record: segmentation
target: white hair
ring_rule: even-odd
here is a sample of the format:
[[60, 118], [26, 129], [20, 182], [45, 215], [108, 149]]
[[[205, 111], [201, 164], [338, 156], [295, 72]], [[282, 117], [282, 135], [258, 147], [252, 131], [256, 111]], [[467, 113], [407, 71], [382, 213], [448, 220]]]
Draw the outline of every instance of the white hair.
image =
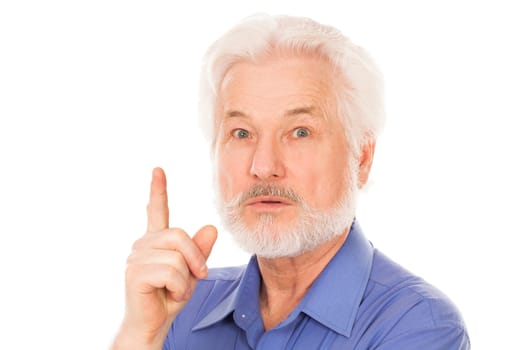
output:
[[272, 16], [265, 14], [258, 14], [246, 18], [231, 29], [210, 46], [204, 58], [201, 74], [199, 109], [200, 123], [206, 138], [210, 143], [213, 151], [215, 147], [216, 122], [215, 113], [219, 88], [226, 73], [234, 64], [242, 61], [257, 62], [281, 52], [303, 55], [314, 54], [321, 57], [331, 65], [338, 76], [342, 77], [342, 84], [336, 88], [337, 114], [344, 126], [347, 141], [351, 149], [358, 151], [362, 143], [374, 140], [384, 127], [385, 119], [382, 74], [365, 50], [354, 44], [337, 29], [329, 26], [323, 25], [307, 18], [284, 16]]

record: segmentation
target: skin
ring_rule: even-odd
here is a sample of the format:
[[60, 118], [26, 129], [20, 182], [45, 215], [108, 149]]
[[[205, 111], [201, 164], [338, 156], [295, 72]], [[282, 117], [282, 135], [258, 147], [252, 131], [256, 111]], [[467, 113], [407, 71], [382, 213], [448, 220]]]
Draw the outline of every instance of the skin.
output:
[[[227, 202], [239, 193], [246, 191], [253, 185], [267, 183], [293, 188], [311, 207], [321, 210], [331, 209], [347, 189], [344, 179], [350, 155], [345, 136], [343, 126], [335, 112], [335, 100], [333, 91], [335, 78], [329, 65], [319, 58], [306, 56], [269, 59], [261, 64], [245, 62], [235, 64], [227, 73], [220, 90], [218, 112], [219, 123], [216, 150], [220, 188], [223, 199]], [[261, 314], [266, 329], [271, 329], [288, 315], [304, 296], [315, 279], [344, 243], [348, 227], [340, 235], [311, 251], [292, 258], [268, 259], [257, 257], [263, 281], [260, 293]], [[284, 199], [263, 197], [241, 204], [242, 217], [248, 226], [255, 226], [260, 213], [270, 213], [275, 218], [271, 234], [278, 236], [280, 229], [296, 220], [301, 207]], [[372, 145], [360, 160], [359, 175], [353, 179], [361, 187], [366, 180], [370, 168], [373, 151]]]
[[[330, 209], [346, 188], [342, 180], [350, 153], [344, 138], [343, 127], [335, 114], [333, 94], [334, 76], [325, 62], [314, 57], [291, 57], [271, 59], [259, 64], [237, 63], [228, 72], [220, 88], [217, 116], [218, 120], [216, 151], [219, 188], [224, 199], [228, 200], [257, 183], [271, 183], [293, 188], [313, 208]], [[156, 167], [153, 171], [147, 215], [148, 219], [147, 232], [135, 242], [128, 259], [126, 274], [126, 312], [112, 349], [160, 349], [174, 318], [184, 307], [194, 291], [197, 280], [207, 275], [206, 261], [217, 238], [217, 229], [211, 225], [203, 226], [192, 238], [181, 228], [170, 228], [166, 178], [162, 169]], [[346, 237], [347, 228], [340, 235], [308, 252], [293, 258], [258, 259], [262, 277], [260, 296], [261, 313], [265, 328], [270, 329], [283, 320], [298, 303], [314, 281], [342, 245]], [[259, 214], [271, 214], [275, 219], [272, 234], [277, 235], [280, 229], [294, 220], [302, 208], [281, 198], [259, 198], [242, 205], [242, 218], [250, 225], [254, 225]], [[360, 188], [366, 183], [373, 158], [374, 142], [363, 144], [359, 157], [359, 168], [354, 179]]]
[[126, 273], [126, 313], [120, 329], [115, 339], [112, 349], [161, 349], [169, 328], [174, 318], [186, 304], [193, 292], [198, 278], [207, 277], [207, 268], [205, 263], [217, 238], [217, 229], [212, 226], [204, 226], [191, 238], [184, 230], [177, 228], [169, 228], [169, 211], [166, 184], [166, 177], [162, 169], [154, 168], [152, 177], [149, 203], [147, 209], [148, 222], [146, 234], [136, 241], [128, 258]]

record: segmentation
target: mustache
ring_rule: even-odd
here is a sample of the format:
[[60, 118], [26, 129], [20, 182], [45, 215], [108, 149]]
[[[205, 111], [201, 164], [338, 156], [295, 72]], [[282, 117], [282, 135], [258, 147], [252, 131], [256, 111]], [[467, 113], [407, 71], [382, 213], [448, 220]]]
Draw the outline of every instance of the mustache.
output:
[[269, 184], [259, 184], [253, 186], [246, 191], [240, 194], [233, 200], [232, 199], [231, 205], [235, 206], [239, 206], [243, 203], [250, 199], [262, 196], [270, 196], [281, 197], [286, 199], [292, 202], [297, 203], [303, 204], [304, 202], [301, 196], [294, 191], [293, 189]]

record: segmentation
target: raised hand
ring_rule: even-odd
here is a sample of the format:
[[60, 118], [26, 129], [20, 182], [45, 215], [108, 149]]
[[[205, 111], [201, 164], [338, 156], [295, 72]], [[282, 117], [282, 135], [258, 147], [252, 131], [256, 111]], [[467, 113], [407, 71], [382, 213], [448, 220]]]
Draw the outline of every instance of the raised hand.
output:
[[169, 228], [169, 213], [166, 176], [161, 168], [154, 168], [152, 176], [149, 203], [147, 209], [148, 219], [146, 234], [136, 241], [128, 258], [126, 273], [126, 313], [120, 330], [114, 344], [114, 349], [126, 348], [141, 349], [160, 349], [175, 316], [180, 312], [192, 295], [198, 279], [206, 277], [207, 273], [206, 261], [210, 254], [217, 237], [217, 229], [210, 225], [202, 227], [192, 238], [180, 228]]

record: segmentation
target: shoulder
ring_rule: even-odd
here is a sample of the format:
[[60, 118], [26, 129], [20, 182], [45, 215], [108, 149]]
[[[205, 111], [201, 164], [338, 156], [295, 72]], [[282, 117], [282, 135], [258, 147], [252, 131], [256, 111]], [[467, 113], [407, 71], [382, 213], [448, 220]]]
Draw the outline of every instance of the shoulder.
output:
[[384, 298], [391, 302], [404, 304], [407, 308], [407, 311], [411, 310], [423, 312], [424, 319], [431, 325], [438, 326], [446, 323], [452, 325], [459, 326], [463, 326], [463, 321], [459, 311], [453, 302], [440, 290], [420, 277], [415, 275], [391, 260], [383, 254], [376, 250], [374, 254], [374, 258], [370, 280], [368, 287], [374, 289], [377, 296]]
[[[375, 250], [371, 274], [362, 303], [362, 310], [369, 318], [372, 314], [375, 341], [381, 344], [394, 343], [407, 349], [413, 349], [407, 343], [412, 342], [421, 342], [416, 346], [423, 346], [426, 342], [434, 344], [425, 345], [429, 349], [464, 349], [470, 348], [467, 346], [457, 347], [450, 344], [455, 343], [469, 343], [465, 324], [457, 307], [442, 291], [397, 264], [380, 252]], [[436, 347], [443, 341], [443, 347]]]

